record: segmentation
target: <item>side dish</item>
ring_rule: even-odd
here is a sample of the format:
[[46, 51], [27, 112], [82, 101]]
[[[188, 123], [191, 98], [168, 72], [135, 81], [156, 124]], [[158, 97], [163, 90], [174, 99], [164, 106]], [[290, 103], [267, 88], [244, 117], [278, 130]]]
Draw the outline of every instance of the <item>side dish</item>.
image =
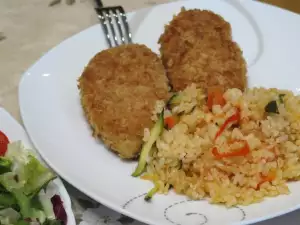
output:
[[4, 133], [0, 131], [0, 225], [67, 225], [67, 216], [62, 202], [60, 196], [49, 188], [50, 183], [56, 178], [56, 175], [42, 164], [31, 151], [26, 150], [20, 141], [9, 143], [8, 139]]
[[[223, 203], [229, 206], [240, 204], [245, 205], [261, 201], [265, 198], [289, 193], [288, 181], [300, 180], [300, 96], [295, 96], [292, 92], [283, 90], [259, 88], [248, 89], [244, 92], [238, 89], [229, 89], [224, 92], [218, 88], [208, 89], [208, 93], [192, 85], [184, 90], [175, 94], [164, 107], [160, 101], [154, 113], [164, 112], [164, 128], [156, 140], [151, 151], [147, 150], [147, 156], [142, 153], [140, 157], [140, 163], [146, 160], [146, 163], [141, 178], [152, 181], [155, 186], [146, 197], [147, 201], [156, 192], [167, 194], [171, 188], [177, 193], [186, 195], [193, 199], [200, 199], [208, 197], [212, 203]], [[144, 139], [146, 144], [153, 139], [152, 132], [146, 130]], [[160, 117], [153, 117], [160, 124]]]

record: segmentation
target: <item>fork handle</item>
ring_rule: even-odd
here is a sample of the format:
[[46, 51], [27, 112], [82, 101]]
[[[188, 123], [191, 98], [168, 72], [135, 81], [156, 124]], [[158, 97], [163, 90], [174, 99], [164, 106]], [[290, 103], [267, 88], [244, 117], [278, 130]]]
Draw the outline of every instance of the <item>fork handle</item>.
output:
[[102, 4], [101, 0], [95, 0], [95, 2], [97, 6], [97, 8], [102, 8], [103, 6], [103, 2]]

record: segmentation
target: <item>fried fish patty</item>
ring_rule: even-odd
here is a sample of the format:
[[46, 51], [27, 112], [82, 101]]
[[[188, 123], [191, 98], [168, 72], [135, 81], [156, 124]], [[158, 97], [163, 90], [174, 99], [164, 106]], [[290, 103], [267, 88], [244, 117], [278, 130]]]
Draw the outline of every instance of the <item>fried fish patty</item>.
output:
[[139, 153], [142, 142], [144, 128], [149, 128], [154, 124], [151, 120], [152, 112], [157, 100], [165, 100], [169, 97], [168, 90], [168, 81], [165, 70], [159, 57], [144, 45], [131, 44], [117, 47], [102, 51], [94, 56], [88, 64], [78, 81], [78, 86], [80, 90], [81, 101], [84, 111], [89, 122], [94, 131], [94, 135], [102, 139], [105, 144], [123, 158], [133, 158]]
[[214, 86], [221, 86], [225, 88], [235, 88], [244, 89], [246, 85], [246, 63], [242, 55], [242, 52], [238, 45], [232, 40], [231, 27], [229, 23], [225, 21], [222, 17], [208, 10], [187, 10], [183, 9], [165, 28], [164, 32], [159, 39], [161, 56], [164, 65], [167, 71], [167, 75], [174, 90], [177, 91], [182, 90], [192, 83], [196, 83], [197, 87], [206, 88]]

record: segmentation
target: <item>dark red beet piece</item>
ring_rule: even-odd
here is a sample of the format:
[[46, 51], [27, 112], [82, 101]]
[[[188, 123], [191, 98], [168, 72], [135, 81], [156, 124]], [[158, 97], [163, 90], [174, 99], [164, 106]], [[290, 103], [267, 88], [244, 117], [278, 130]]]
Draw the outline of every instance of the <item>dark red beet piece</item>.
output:
[[51, 199], [52, 204], [53, 206], [53, 210], [57, 220], [61, 220], [62, 221], [64, 225], [67, 225], [67, 215], [63, 205], [63, 203], [59, 195], [54, 195]]

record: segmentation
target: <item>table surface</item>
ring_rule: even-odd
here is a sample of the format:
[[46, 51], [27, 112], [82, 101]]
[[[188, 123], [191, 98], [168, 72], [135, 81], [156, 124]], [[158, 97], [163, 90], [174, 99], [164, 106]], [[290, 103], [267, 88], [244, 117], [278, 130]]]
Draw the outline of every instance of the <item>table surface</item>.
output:
[[[18, 91], [18, 84], [22, 73], [45, 53], [50, 49], [58, 44], [63, 40], [99, 22], [98, 21], [92, 6], [92, 0], [78, 0], [71, 6], [67, 4], [62, 0], [62, 3], [49, 7], [48, 4], [52, 0], [26, 0], [25, 5], [23, 0], [5, 0], [7, 1], [0, 1], [0, 58], [1, 65], [0, 70], [0, 106], [4, 107], [18, 122], [22, 123], [19, 111], [18, 99], [17, 95]], [[104, 0], [104, 5], [122, 5], [127, 12], [162, 3], [170, 2], [173, 0]], [[73, 199], [74, 208], [78, 222], [82, 217], [82, 212], [88, 207], [97, 206], [97, 204], [88, 200], [84, 195], [69, 187], [69, 191], [81, 199], [79, 202]], [[261, 0], [264, 2], [282, 7], [300, 14], [300, 0]], [[87, 217], [91, 216], [88, 211]], [[110, 223], [114, 225], [120, 223]], [[89, 224], [85, 222], [81, 224]], [[96, 221], [89, 223], [92, 224]]]

